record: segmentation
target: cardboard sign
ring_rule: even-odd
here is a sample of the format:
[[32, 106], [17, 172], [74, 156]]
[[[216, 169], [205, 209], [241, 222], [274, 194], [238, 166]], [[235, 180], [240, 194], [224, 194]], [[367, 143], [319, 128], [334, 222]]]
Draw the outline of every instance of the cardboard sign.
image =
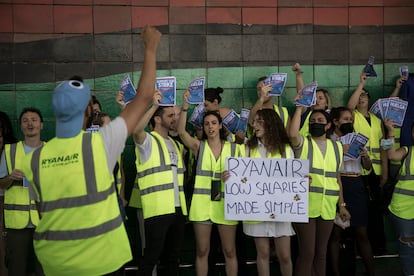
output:
[[293, 159], [259, 158], [235, 158], [231, 157], [226, 159], [226, 169], [230, 175], [229, 179], [225, 182], [225, 192], [224, 196], [225, 200], [225, 218], [229, 220], [274, 221], [308, 222], [309, 160]]

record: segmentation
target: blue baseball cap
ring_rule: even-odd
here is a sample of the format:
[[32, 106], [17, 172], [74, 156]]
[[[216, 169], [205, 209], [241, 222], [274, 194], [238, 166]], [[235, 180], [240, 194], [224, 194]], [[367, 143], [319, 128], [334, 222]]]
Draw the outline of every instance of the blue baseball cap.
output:
[[60, 138], [67, 138], [76, 136], [82, 130], [85, 110], [89, 103], [91, 95], [89, 85], [78, 80], [69, 80], [61, 82], [54, 90], [52, 101], [53, 108], [56, 119], [56, 136]]

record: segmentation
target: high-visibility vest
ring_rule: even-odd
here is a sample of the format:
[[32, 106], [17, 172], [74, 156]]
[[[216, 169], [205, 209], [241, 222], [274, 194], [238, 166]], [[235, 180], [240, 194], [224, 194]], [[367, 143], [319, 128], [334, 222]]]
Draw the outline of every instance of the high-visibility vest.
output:
[[275, 104], [273, 106], [275, 111], [281, 119], [284, 126], [286, 128], [288, 122], [289, 116], [289, 114], [286, 107], [282, 107]]
[[403, 147], [408, 151], [406, 157], [403, 162], [398, 178], [398, 182], [396, 184], [389, 207], [388, 207], [391, 212], [398, 217], [403, 219], [410, 220], [414, 219], [414, 168], [412, 167], [414, 164], [413, 145], [409, 147]]
[[[401, 128], [399, 127], [394, 127], [394, 144], [393, 148], [397, 150], [398, 149], [400, 148], [400, 144]], [[389, 160], [390, 163], [394, 165], [401, 165], [401, 161], [399, 161]]]
[[131, 249], [119, 209], [112, 172], [108, 168], [104, 144], [100, 132], [92, 133], [82, 132], [73, 138], [54, 138], [41, 149], [34, 151], [27, 162], [25, 172], [29, 179], [33, 184], [40, 206], [41, 219], [35, 231], [34, 238], [34, 246], [36, 254], [46, 275], [103, 275], [117, 270], [124, 264], [132, 259]]
[[[39, 221], [39, 216], [35, 202], [36, 201], [30, 200], [29, 188], [23, 186], [23, 181], [13, 181], [12, 185], [7, 189], [5, 190], [4, 197], [4, 213], [5, 227], [13, 229], [22, 229], [27, 227], [31, 221], [31, 223], [36, 226]], [[19, 142], [14, 144], [5, 144], [5, 154], [8, 171], [10, 175], [14, 169], [22, 169], [24, 159], [26, 155], [24, 148], [23, 142]]]
[[[152, 146], [152, 151], [149, 159], [143, 163], [140, 163], [137, 167], [137, 171], [138, 183], [141, 197], [144, 219], [156, 216], [168, 214], [173, 214], [176, 212], [174, 188], [174, 178], [171, 161], [167, 146], [163, 137], [156, 132], [151, 132]], [[168, 137], [174, 146], [178, 157], [177, 170], [177, 174], [179, 193], [180, 206], [183, 214], [187, 216], [187, 210], [183, 184], [184, 182], [183, 176], [184, 172], [183, 159], [183, 153], [184, 147], [179, 143]]]
[[[355, 109], [354, 112], [354, 128], [355, 132], [360, 133], [364, 135], [369, 138], [368, 142], [366, 146], [368, 154], [372, 162], [372, 167], [376, 175], [381, 175], [382, 169], [381, 165], [380, 146], [380, 141], [383, 136], [382, 129], [382, 123], [380, 119], [370, 112], [369, 113], [370, 117], [371, 125], [367, 121], [362, 113]], [[371, 171], [363, 170], [364, 175], [368, 174]]]
[[138, 182], [139, 180], [137, 176], [133, 184], [133, 187], [131, 193], [130, 199], [128, 205], [129, 207], [138, 208], [142, 208], [142, 202], [139, 187]]
[[320, 216], [325, 220], [334, 220], [336, 213], [336, 207], [339, 197], [340, 187], [337, 181], [338, 172], [342, 162], [343, 154], [342, 147], [339, 142], [333, 141], [329, 139], [326, 140], [326, 151], [325, 156], [323, 156], [317, 144], [312, 138], [308, 136], [304, 140], [300, 156], [300, 159], [309, 159], [309, 173], [311, 177], [311, 181], [309, 189], [309, 218], [315, 218]]
[[306, 137], [310, 135], [309, 128], [309, 122], [310, 116], [312, 113], [312, 111], [309, 111], [304, 121], [302, 126], [299, 131], [300, 134], [304, 137]]
[[[224, 184], [221, 180], [221, 175], [225, 168], [225, 163], [226, 157], [241, 157], [241, 145], [225, 141], [223, 143], [220, 157], [216, 160], [212, 151], [206, 141], [200, 141], [196, 171], [196, 175], [194, 188], [189, 217], [191, 221], [199, 222], [211, 220], [214, 223], [228, 225], [235, 225], [239, 222], [235, 221], [225, 220], [224, 215]], [[211, 201], [211, 184], [213, 180], [221, 182], [221, 197], [220, 201]]]
[[[142, 204], [140, 192], [138, 183], [139, 179], [138, 175], [136, 175], [131, 194], [128, 206], [130, 207], [137, 208], [142, 208]], [[139, 151], [137, 147], [135, 147], [135, 152], [136, 158], [135, 160], [136, 168], [139, 166], [140, 162], [139, 155]]]

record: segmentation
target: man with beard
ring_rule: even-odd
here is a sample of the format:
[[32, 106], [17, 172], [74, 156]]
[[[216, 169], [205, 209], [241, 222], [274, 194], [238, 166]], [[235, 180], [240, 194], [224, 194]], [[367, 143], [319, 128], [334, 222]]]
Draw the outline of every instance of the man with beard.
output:
[[[158, 90], [154, 96], [152, 107], [148, 110], [135, 129], [134, 140], [138, 150], [136, 163], [138, 182], [141, 197], [144, 220], [145, 240], [144, 256], [138, 271], [139, 275], [151, 275], [154, 267], [161, 258], [162, 261], [158, 275], [178, 275], [179, 258], [187, 211], [183, 185], [184, 181], [183, 145], [169, 137], [169, 132], [175, 130], [176, 122], [176, 116], [173, 106], [158, 106], [161, 99], [161, 94]], [[148, 133], [144, 129], [149, 121], [154, 130]]]
[[7, 234], [7, 246], [6, 260], [9, 275], [29, 275], [31, 271], [35, 271], [35, 275], [43, 275], [42, 268], [35, 255], [33, 247], [33, 238], [34, 230], [39, 220], [38, 210], [34, 201], [30, 200], [27, 180], [21, 168], [25, 155], [44, 145], [40, 138], [40, 134], [43, 127], [43, 118], [41, 112], [35, 108], [24, 108], [20, 115], [20, 124], [21, 130], [24, 135], [24, 140], [13, 144], [6, 144], [1, 158], [0, 167], [0, 188], [5, 189], [4, 217]]

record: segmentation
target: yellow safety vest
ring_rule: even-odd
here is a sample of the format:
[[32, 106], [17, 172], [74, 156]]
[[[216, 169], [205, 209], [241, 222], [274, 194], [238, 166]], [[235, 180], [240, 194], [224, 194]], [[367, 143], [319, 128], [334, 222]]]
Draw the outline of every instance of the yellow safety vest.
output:
[[[400, 148], [400, 144], [401, 128], [399, 127], [394, 127], [394, 145], [394, 149], [398, 149]], [[401, 161], [399, 161], [389, 160], [391, 164], [396, 165], [401, 165]]]
[[309, 173], [312, 180], [309, 189], [309, 218], [315, 218], [320, 216], [325, 220], [334, 220], [336, 213], [336, 207], [339, 197], [340, 186], [337, 182], [337, 175], [342, 162], [343, 155], [342, 148], [339, 142], [336, 142], [329, 139], [326, 140], [326, 154], [323, 156], [317, 144], [310, 136], [304, 138], [303, 145], [300, 156], [300, 159], [309, 159]]
[[[355, 132], [360, 133], [364, 135], [369, 138], [368, 142], [366, 146], [369, 156], [372, 162], [372, 167], [376, 175], [381, 175], [382, 169], [381, 165], [380, 150], [380, 141], [383, 137], [382, 130], [382, 126], [381, 128], [382, 123], [380, 119], [370, 112], [369, 111], [371, 126], [365, 118], [364, 115], [357, 110], [354, 110], [354, 128]], [[366, 175], [371, 171], [363, 170], [363, 174]]]
[[414, 219], [414, 171], [413, 167], [412, 167], [414, 163], [413, 146], [409, 147], [404, 147], [408, 152], [406, 157], [403, 162], [400, 173], [398, 177], [399, 180], [396, 184], [389, 207], [388, 207], [391, 212], [398, 217], [403, 219], [410, 220]]
[[[135, 208], [142, 208], [142, 204], [140, 192], [138, 182], [139, 180], [138, 173], [135, 178], [135, 179], [128, 206]], [[138, 148], [136, 146], [135, 148], [136, 160], [135, 158], [136, 169], [140, 165], [139, 152]]]
[[[137, 171], [138, 183], [141, 197], [144, 219], [156, 216], [168, 214], [173, 214], [176, 212], [174, 198], [174, 179], [170, 157], [167, 146], [163, 137], [158, 134], [156, 131], [151, 132], [152, 148], [151, 156], [146, 162], [138, 164]], [[177, 173], [180, 203], [183, 215], [187, 215], [187, 210], [183, 184], [184, 182], [183, 176], [184, 172], [183, 159], [183, 146], [179, 143], [168, 137], [174, 146], [178, 157]]]
[[307, 115], [301, 128], [299, 131], [300, 134], [304, 137], [306, 137], [310, 135], [309, 128], [309, 122], [310, 116], [312, 113], [312, 111], [310, 111]]
[[281, 107], [275, 104], [273, 106], [275, 111], [279, 116], [280, 117], [285, 128], [286, 128], [288, 122], [289, 116], [289, 114], [286, 107]]
[[[10, 187], [4, 191], [4, 213], [5, 227], [12, 229], [22, 229], [27, 227], [30, 221], [35, 227], [39, 221], [39, 216], [35, 202], [36, 201], [30, 200], [29, 188], [23, 186], [23, 181], [14, 181]], [[24, 149], [23, 142], [19, 142], [14, 144], [5, 144], [5, 154], [8, 172], [10, 175], [13, 170], [22, 168], [24, 159], [26, 155]]]
[[[196, 175], [193, 195], [191, 203], [190, 213], [189, 217], [191, 221], [199, 222], [211, 220], [213, 223], [228, 225], [236, 225], [238, 221], [225, 220], [224, 215], [224, 184], [221, 180], [221, 175], [225, 168], [225, 163], [226, 157], [238, 157], [242, 156], [241, 145], [225, 141], [224, 142], [220, 157], [216, 160], [212, 151], [206, 141], [200, 141], [196, 171]], [[221, 183], [221, 197], [220, 201], [211, 201], [211, 184], [213, 180], [220, 181]]]
[[41, 149], [35, 150], [26, 162], [25, 172], [34, 187], [40, 206], [41, 219], [35, 231], [34, 238], [34, 246], [36, 254], [42, 265], [45, 275], [103, 275], [117, 270], [124, 264], [132, 259], [130, 245], [120, 213], [112, 172], [108, 168], [104, 144], [100, 132], [90, 133], [82, 132], [73, 138], [54, 138]]

